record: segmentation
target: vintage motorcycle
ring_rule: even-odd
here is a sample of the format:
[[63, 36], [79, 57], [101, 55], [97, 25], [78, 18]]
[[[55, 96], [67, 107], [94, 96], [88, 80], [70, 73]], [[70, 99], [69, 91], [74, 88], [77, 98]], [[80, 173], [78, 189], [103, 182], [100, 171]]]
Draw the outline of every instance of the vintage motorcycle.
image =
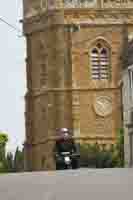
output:
[[56, 159], [58, 159], [57, 169], [72, 169], [72, 159], [70, 153], [71, 152], [61, 152], [61, 153], [56, 155]]
[[68, 129], [64, 128], [62, 129], [61, 130], [61, 134], [56, 141], [56, 152], [55, 156], [56, 164], [56, 168], [57, 170], [62, 169], [75, 169], [79, 168], [79, 160], [80, 154], [79, 154], [75, 144], [70, 134], [69, 133], [70, 131]]

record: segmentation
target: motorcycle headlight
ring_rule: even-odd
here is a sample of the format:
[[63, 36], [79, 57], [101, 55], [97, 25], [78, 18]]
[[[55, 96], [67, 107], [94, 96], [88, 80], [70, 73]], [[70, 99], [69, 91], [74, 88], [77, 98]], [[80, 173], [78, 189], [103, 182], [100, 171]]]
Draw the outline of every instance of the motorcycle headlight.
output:
[[71, 163], [71, 160], [69, 156], [65, 156], [65, 158], [64, 159], [67, 164]]

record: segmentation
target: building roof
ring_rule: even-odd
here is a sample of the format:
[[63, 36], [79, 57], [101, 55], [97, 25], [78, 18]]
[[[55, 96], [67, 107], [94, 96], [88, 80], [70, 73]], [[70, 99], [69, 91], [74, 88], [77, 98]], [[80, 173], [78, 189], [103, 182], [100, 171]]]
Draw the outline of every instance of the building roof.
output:
[[79, 169], [76, 171], [72, 170], [68, 171], [63, 171], [41, 172], [5, 175], [1, 175], [0, 180], [0, 199], [3, 200], [87, 200], [91, 199], [94, 200], [110, 200], [114, 199], [121, 200], [131, 200], [133, 197], [133, 169], [104, 169], [98, 170], [100, 169], [94, 170]]

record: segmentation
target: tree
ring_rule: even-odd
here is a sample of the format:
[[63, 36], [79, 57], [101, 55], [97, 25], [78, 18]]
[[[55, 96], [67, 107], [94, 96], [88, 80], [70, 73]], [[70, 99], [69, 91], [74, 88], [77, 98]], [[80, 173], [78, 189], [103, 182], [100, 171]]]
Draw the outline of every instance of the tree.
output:
[[23, 149], [21, 152], [17, 146], [14, 158], [14, 172], [19, 172], [24, 171], [24, 154]]
[[125, 162], [124, 161], [124, 129], [122, 128], [118, 130], [117, 137], [116, 150], [117, 154], [116, 155], [118, 159], [117, 158], [118, 162], [117, 164], [119, 165], [117, 166], [124, 167]]
[[14, 163], [13, 154], [10, 152], [8, 152], [6, 158], [6, 169], [4, 169], [8, 172], [14, 172]]
[[8, 141], [8, 135], [4, 133], [0, 132], [0, 144], [2, 144], [6, 145], [6, 144]]
[[6, 154], [5, 156], [6, 145], [8, 141], [8, 135], [4, 133], [1, 132], [0, 135], [0, 172], [5, 172], [6, 170]]
[[8, 135], [3, 133], [0, 133], [0, 161], [4, 160], [5, 158], [5, 153], [6, 145], [8, 141]]

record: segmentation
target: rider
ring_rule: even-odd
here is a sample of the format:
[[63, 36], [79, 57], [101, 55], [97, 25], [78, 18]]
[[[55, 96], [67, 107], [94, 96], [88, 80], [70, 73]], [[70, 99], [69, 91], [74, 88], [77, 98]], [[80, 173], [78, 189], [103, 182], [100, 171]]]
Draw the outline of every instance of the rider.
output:
[[[62, 152], [69, 152], [72, 156], [75, 152], [75, 155], [77, 151], [76, 146], [70, 134], [70, 131], [66, 128], [60, 128], [58, 134], [59, 132], [59, 137], [57, 138], [55, 148], [56, 148], [55, 151], [56, 155], [58, 155], [59, 160], [60, 158], [60, 156]], [[78, 166], [77, 162], [78, 163], [77, 157], [76, 159], [73, 155], [72, 162], [73, 168], [77, 168]]]
[[56, 142], [56, 146], [57, 150], [58, 153], [63, 152], [72, 152], [70, 153], [76, 152], [76, 148], [72, 138], [71, 139], [70, 131], [66, 128], [61, 128], [59, 131], [59, 137]]

